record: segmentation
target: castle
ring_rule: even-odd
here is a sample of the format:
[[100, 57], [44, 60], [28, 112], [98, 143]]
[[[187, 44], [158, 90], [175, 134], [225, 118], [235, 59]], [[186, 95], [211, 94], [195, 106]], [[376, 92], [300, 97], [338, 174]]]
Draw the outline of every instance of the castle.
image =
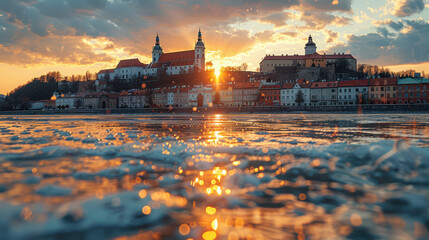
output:
[[310, 35], [307, 42], [305, 46], [305, 55], [297, 55], [299, 54], [291, 55], [266, 55], [264, 59], [260, 63], [260, 71], [263, 73], [269, 73], [274, 72], [276, 67], [291, 67], [298, 66], [296, 67], [315, 68], [325, 68], [329, 65], [333, 65], [341, 63], [346, 65], [347, 69], [352, 71], [356, 71], [357, 67], [357, 60], [350, 54], [339, 53], [329, 54], [321, 54], [317, 53], [317, 48], [316, 44], [313, 40], [312, 36]]
[[164, 53], [160, 43], [159, 35], [157, 33], [155, 44], [152, 51], [152, 62], [148, 64], [141, 63], [139, 59], [131, 59], [121, 60], [114, 69], [105, 69], [100, 71], [97, 75], [98, 79], [101, 80], [113, 81], [113, 79], [131, 80], [136, 78], [148, 76], [157, 76], [161, 74], [174, 75], [187, 73], [197, 71], [205, 71], [205, 46], [202, 37], [201, 30], [198, 31], [198, 39], [193, 50], [176, 52]]

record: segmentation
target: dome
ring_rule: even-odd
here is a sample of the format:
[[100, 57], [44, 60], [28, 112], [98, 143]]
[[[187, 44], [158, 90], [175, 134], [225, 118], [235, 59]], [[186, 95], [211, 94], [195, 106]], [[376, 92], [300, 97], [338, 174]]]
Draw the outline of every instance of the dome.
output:
[[307, 42], [306, 46], [316, 46], [316, 45], [313, 41], [311, 34], [308, 39], [308, 44]]

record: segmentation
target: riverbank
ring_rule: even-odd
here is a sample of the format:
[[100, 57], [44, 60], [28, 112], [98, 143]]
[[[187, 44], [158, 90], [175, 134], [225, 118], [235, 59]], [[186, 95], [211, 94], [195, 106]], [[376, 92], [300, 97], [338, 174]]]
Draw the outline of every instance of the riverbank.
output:
[[317, 106], [295, 107], [267, 107], [267, 106], [231, 108], [222, 107], [200, 108], [153, 108], [131, 109], [127, 108], [111, 109], [69, 109], [65, 110], [57, 109], [31, 110], [0, 111], [0, 115], [38, 115], [61, 114], [151, 114], [168, 113], [189, 114], [193, 113], [208, 114], [224, 114], [247, 113], [270, 113], [274, 114], [295, 113], [299, 113], [303, 112], [308, 113], [360, 113], [364, 114], [371, 113], [429, 113], [429, 104], [422, 104], [420, 105], [364, 105], [359, 107], [355, 106]]

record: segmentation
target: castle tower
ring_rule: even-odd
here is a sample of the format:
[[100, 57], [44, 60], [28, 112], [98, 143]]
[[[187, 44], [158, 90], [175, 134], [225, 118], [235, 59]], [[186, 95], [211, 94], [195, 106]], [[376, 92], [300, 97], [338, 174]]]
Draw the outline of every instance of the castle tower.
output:
[[306, 55], [310, 55], [316, 53], [317, 47], [315, 43], [314, 43], [311, 34], [308, 39], [308, 43], [305, 46], [305, 53]]
[[195, 58], [194, 67], [198, 68], [201, 71], [205, 71], [205, 46], [202, 40], [202, 35], [200, 29], [198, 35], [198, 40], [195, 46]]
[[157, 33], [156, 39], [156, 43], [153, 49], [152, 54], [152, 59], [153, 63], [157, 63], [158, 62], [160, 58], [163, 53], [163, 51], [160, 45], [160, 42], [158, 34]]

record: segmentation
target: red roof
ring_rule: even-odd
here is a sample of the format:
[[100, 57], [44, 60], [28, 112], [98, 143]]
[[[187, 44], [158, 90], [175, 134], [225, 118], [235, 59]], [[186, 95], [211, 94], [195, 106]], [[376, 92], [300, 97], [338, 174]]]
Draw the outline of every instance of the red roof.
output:
[[290, 83], [285, 83], [282, 87], [282, 89], [292, 89], [295, 85], [296, 84]]
[[152, 64], [151, 68], [167, 67], [174, 66], [182, 66], [193, 65], [195, 60], [195, 52], [194, 50], [191, 50], [187, 51], [167, 53], [162, 54], [158, 62], [153, 64]]
[[255, 88], [259, 88], [260, 84], [260, 82], [237, 82], [239, 83], [235, 83], [235, 86], [234, 84], [233, 88], [238, 89], [244, 89]]
[[137, 59], [133, 59], [121, 60], [118, 64], [116, 68], [120, 68], [133, 67], [144, 67], [148, 66], [140, 62], [140, 60], [136, 58]]
[[369, 82], [369, 80], [367, 79], [363, 79], [361, 80], [354, 80], [340, 81], [338, 85], [340, 86], [338, 87], [363, 87], [368, 86]]
[[316, 59], [356, 59], [350, 54], [325, 54], [323, 55], [316, 53], [309, 55], [291, 55], [273, 56], [275, 55], [267, 56], [263, 59], [265, 60], [297, 60]]
[[369, 85], [372, 86], [380, 86], [393, 85], [397, 85], [397, 78], [374, 78], [369, 80]]
[[137, 96], [135, 95], [140, 96], [147, 95], [148, 91], [146, 90], [132, 90], [128, 91], [124, 91], [120, 93], [120, 96]]
[[99, 71], [98, 74], [103, 74], [109, 72], [110, 73], [114, 73], [114, 69], [106, 69]]
[[188, 51], [174, 52], [170, 53], [166, 53], [162, 54], [159, 60], [159, 62], [179, 61], [184, 60], [194, 60], [195, 58], [195, 52], [194, 50], [190, 50]]
[[279, 85], [264, 85], [259, 89], [264, 90], [277, 90], [281, 89], [281, 86]]
[[311, 88], [329, 88], [338, 87], [338, 82], [336, 81], [332, 81], [334, 82], [313, 82], [311, 86]]

